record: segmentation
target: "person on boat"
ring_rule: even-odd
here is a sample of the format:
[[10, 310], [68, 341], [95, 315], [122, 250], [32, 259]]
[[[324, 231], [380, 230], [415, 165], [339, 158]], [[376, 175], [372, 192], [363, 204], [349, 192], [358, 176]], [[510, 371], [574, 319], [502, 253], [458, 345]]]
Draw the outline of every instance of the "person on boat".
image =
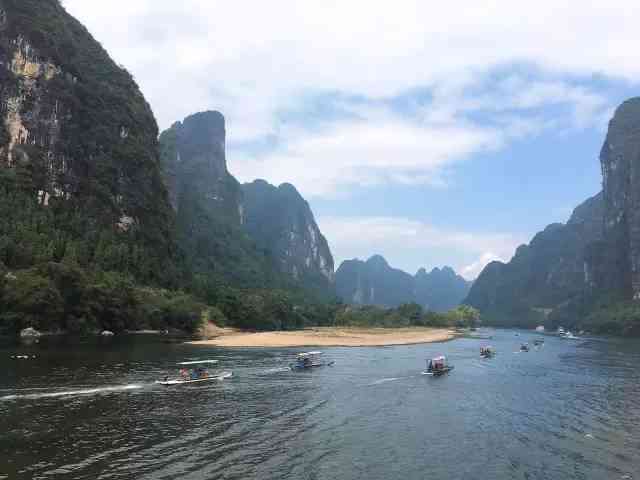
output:
[[187, 370], [188, 369], [182, 368], [179, 373], [182, 379], [184, 380], [188, 380], [189, 378], [189, 374]]

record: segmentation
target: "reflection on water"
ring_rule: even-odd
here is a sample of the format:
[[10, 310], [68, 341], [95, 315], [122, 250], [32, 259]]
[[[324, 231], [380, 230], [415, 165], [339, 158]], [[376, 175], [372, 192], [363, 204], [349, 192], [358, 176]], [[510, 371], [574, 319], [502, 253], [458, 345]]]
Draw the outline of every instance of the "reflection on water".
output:
[[[125, 341], [51, 348], [42, 345], [0, 349], [0, 478], [222, 479], [591, 479], [640, 478], [640, 343], [622, 340], [567, 341], [548, 336], [543, 346], [526, 353], [516, 353], [521, 342], [534, 340], [534, 334], [497, 331], [490, 343], [499, 351], [494, 359], [480, 359], [479, 348], [487, 340], [461, 339], [441, 344], [376, 348], [324, 349], [336, 362], [335, 366], [304, 372], [292, 372], [286, 368], [296, 350], [234, 350]], [[165, 387], [153, 383], [181, 362], [202, 359], [220, 359], [220, 368], [235, 371], [232, 379], [200, 385]], [[456, 366], [452, 374], [437, 379], [421, 376], [427, 357], [445, 353]], [[36, 355], [36, 359], [11, 359], [16, 355]]]

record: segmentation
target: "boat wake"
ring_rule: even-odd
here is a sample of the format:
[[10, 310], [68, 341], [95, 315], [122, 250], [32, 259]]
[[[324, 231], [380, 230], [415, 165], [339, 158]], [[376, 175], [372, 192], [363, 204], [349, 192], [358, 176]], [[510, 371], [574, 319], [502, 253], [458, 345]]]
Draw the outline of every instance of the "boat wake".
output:
[[368, 386], [373, 386], [382, 384], [398, 380], [402, 377], [391, 377], [389, 378], [385, 378], [377, 380], [367, 385]]
[[291, 371], [291, 367], [287, 366], [288, 367], [279, 367], [267, 369], [260, 373], [261, 375], [265, 375], [278, 373], [289, 372]]
[[219, 361], [214, 359], [209, 359], [211, 360], [205, 360], [187, 361], [179, 362], [178, 365], [188, 365], [207, 364], [214, 364], [219, 363]]
[[74, 396], [90, 395], [113, 392], [122, 392], [144, 388], [144, 385], [140, 384], [129, 384], [127, 385], [106, 387], [102, 387], [87, 389], [82, 389], [63, 391], [49, 392], [26, 394], [20, 394], [8, 395], [0, 397], [0, 401], [24, 400], [28, 400]]

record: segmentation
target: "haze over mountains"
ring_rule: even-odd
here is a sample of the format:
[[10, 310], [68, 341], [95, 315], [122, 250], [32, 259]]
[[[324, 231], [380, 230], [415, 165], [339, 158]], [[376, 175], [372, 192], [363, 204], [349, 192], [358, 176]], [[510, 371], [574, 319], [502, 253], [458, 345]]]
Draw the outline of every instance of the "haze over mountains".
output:
[[374, 255], [365, 262], [357, 259], [344, 261], [336, 272], [336, 289], [338, 294], [345, 302], [360, 305], [376, 305], [384, 307], [394, 307], [408, 303], [417, 303], [427, 310], [442, 312], [446, 311], [460, 304], [468, 293], [471, 283], [455, 273], [451, 267], [435, 268], [428, 274], [425, 269], [420, 269], [414, 277], [401, 270], [392, 268], [382, 256]]

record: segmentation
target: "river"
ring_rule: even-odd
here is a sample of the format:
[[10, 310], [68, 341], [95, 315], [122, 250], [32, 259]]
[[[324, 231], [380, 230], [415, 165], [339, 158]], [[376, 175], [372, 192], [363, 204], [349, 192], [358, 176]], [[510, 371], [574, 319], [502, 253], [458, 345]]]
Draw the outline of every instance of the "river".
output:
[[[0, 347], [0, 480], [7, 479], [327, 479], [399, 480], [418, 479], [640, 479], [640, 342], [631, 340], [563, 340], [549, 335], [541, 348], [518, 354], [519, 343], [537, 337], [531, 332], [495, 330], [491, 341], [465, 338], [438, 344], [368, 348], [324, 348], [336, 365], [311, 371], [293, 372], [286, 368], [297, 349], [227, 349], [164, 343], [143, 338], [106, 339], [87, 343]], [[182, 360], [219, 359], [221, 368], [233, 370], [234, 378], [210, 384], [170, 387], [153, 384]], [[445, 353], [455, 366], [453, 373], [437, 379], [421, 375], [427, 357]], [[479, 346], [490, 342], [499, 352], [493, 359], [479, 359]], [[18, 353], [36, 358], [11, 359]]]

